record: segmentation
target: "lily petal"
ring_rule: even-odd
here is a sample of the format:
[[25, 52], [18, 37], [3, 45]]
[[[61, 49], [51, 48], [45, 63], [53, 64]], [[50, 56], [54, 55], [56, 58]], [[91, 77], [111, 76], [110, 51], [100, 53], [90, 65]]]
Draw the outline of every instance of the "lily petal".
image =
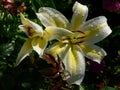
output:
[[87, 6], [81, 4], [76, 1], [73, 7], [73, 14], [71, 22], [71, 30], [78, 30], [78, 29], [80, 26], [86, 19], [88, 15], [88, 10]]
[[43, 55], [44, 50], [47, 45], [47, 41], [45, 37], [36, 37], [32, 39], [32, 44], [33, 50], [35, 50], [40, 56], [41, 58], [42, 53]]
[[108, 36], [112, 31], [108, 25], [107, 23], [107, 19], [103, 16], [98, 16], [100, 17], [97, 17], [86, 22], [81, 26], [79, 30], [83, 31], [86, 35], [86, 39], [85, 42], [94, 44], [95, 43], [96, 43], [102, 40]]
[[98, 63], [100, 63], [103, 58], [103, 57], [107, 55], [105, 51], [101, 48], [95, 45], [87, 44], [80, 44], [80, 48], [82, 49], [85, 54], [86, 57]]
[[75, 84], [80, 85], [80, 84], [83, 80], [85, 72], [85, 62], [84, 57], [82, 53], [80, 48], [78, 46], [74, 46], [70, 47], [68, 45], [67, 51], [68, 52], [64, 53], [64, 57], [62, 58], [63, 62], [65, 65], [65, 70], [69, 72], [71, 76], [69, 76], [71, 77], [67, 79], [67, 82], [70, 84]]
[[[43, 33], [43, 31], [42, 27], [28, 19], [23, 16], [23, 14], [20, 14], [22, 23], [25, 29], [22, 30], [27, 30], [23, 32], [27, 32], [28, 35], [30, 35], [28, 34], [32, 32], [34, 34], [38, 33], [40, 35], [44, 34]], [[20, 27], [21, 27], [21, 26], [20, 25]], [[35, 32], [36, 33], [34, 33], [34, 32]], [[33, 34], [33, 36], [34, 36], [34, 35]]]
[[73, 35], [73, 33], [72, 32], [68, 30], [63, 28], [53, 27], [47, 27], [45, 30], [45, 32], [47, 36], [48, 39], [51, 40], [56, 39], [60, 39], [61, 37]]
[[[69, 23], [69, 22], [63, 14], [56, 10], [52, 8], [46, 7], [41, 7], [39, 10], [37, 15], [40, 20], [41, 20], [42, 24], [46, 27], [46, 26], [50, 26], [51, 24], [49, 23], [52, 23], [53, 26], [55, 21], [56, 26], [58, 27], [67, 28], [67, 27]], [[53, 20], [51, 20], [52, 18]], [[45, 20], [45, 21], [44, 22], [44, 20]], [[54, 20], [54, 22], [53, 21]], [[51, 22], [51, 21], [52, 21], [52, 22]]]
[[68, 45], [61, 42], [56, 42], [56, 43], [52, 45], [52, 46], [47, 49], [46, 48], [46, 52], [50, 54], [56, 58], [57, 58], [57, 56], [58, 54], [61, 58], [62, 55], [61, 54], [65, 52], [67, 46]]
[[52, 20], [54, 19], [50, 17], [47, 13], [41, 12], [40, 13], [36, 13], [37, 17], [39, 18], [41, 22], [45, 27], [50, 26], [57, 26], [54, 20]]
[[27, 40], [23, 45], [20, 51], [16, 60], [15, 66], [17, 66], [17, 65], [21, 63], [19, 62], [23, 62], [22, 61], [25, 57], [29, 55], [29, 53], [33, 50], [31, 44], [31, 39], [27, 39]]

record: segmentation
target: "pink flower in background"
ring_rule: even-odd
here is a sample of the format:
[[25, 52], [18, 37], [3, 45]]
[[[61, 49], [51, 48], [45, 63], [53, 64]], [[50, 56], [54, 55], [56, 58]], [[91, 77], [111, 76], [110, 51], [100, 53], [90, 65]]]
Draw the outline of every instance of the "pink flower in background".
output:
[[13, 2], [14, 1], [8, 0], [3, 0], [2, 2], [2, 6], [7, 9], [8, 8], [10, 8], [12, 6]]
[[103, 8], [111, 12], [116, 12], [120, 11], [120, 2], [116, 0], [105, 0], [101, 1], [103, 2]]
[[25, 6], [24, 3], [18, 1], [10, 0], [3, 0], [0, 4], [1, 6], [7, 10], [9, 10], [7, 11], [11, 14], [17, 14], [21, 12], [22, 14], [25, 10]]

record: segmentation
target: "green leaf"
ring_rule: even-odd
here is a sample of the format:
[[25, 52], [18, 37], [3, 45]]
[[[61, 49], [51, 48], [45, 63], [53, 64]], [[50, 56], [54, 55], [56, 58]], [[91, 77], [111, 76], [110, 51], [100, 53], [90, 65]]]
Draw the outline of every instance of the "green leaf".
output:
[[14, 47], [12, 43], [8, 43], [0, 45], [0, 57], [2, 58], [6, 58], [4, 57], [10, 56], [11, 53], [14, 49]]
[[106, 86], [101, 89], [102, 90], [115, 90], [117, 89], [107, 86]]
[[118, 54], [120, 55], [120, 50], [118, 50]]
[[30, 83], [26, 82], [23, 82], [22, 85], [22, 87], [26, 88], [30, 88], [31, 84], [30, 86]]
[[85, 90], [83, 86], [81, 84], [79, 87], [79, 90]]

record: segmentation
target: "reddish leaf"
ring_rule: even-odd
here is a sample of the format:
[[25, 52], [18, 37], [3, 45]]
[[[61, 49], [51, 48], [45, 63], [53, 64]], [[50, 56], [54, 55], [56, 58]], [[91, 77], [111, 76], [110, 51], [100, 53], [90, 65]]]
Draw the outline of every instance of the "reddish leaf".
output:
[[49, 54], [44, 53], [43, 56], [46, 60], [52, 64], [54, 68], [55, 67], [56, 69], [56, 62], [53, 56]]

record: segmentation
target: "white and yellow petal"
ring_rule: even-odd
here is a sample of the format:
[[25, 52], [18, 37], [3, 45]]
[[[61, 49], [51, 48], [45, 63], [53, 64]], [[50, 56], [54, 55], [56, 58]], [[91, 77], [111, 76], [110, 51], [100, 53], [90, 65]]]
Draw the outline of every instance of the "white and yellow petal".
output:
[[40, 13], [36, 13], [37, 17], [39, 18], [41, 22], [44, 26], [44, 27], [51, 26], [57, 26], [55, 22], [52, 17], [50, 17], [47, 13], [41, 12]]
[[101, 48], [95, 45], [87, 44], [80, 44], [80, 47], [84, 53], [86, 57], [98, 63], [102, 62], [101, 61], [104, 57], [105, 56], [107, 55], [105, 51]]
[[70, 46], [72, 47], [68, 46], [68, 47], [70, 47], [65, 50], [68, 52], [64, 53], [64, 57], [62, 58], [63, 62], [65, 65], [65, 70], [70, 73], [70, 76], [67, 80], [68, 83], [71, 84], [75, 84], [80, 85], [80, 84], [83, 80], [85, 72], [85, 62], [84, 57], [82, 53], [80, 48], [76, 45], [77, 46]]
[[31, 39], [27, 39], [27, 40], [23, 45], [19, 53], [18, 52], [18, 56], [16, 60], [15, 66], [16, 66], [20, 63], [21, 63], [24, 58], [29, 55], [29, 53], [33, 50], [32, 47], [31, 43]]
[[[65, 76], [64, 79], [70, 84], [75, 84], [80, 85], [80, 84], [82, 81], [84, 77], [85, 71], [85, 61], [82, 53], [81, 50], [77, 45], [73, 46], [69, 46], [68, 44], [60, 42], [58, 42], [56, 43], [46, 50], [46, 52], [52, 55], [57, 58], [56, 56], [59, 55], [59, 56], [63, 62], [65, 66]], [[66, 74], [67, 74], [69, 75], [66, 76]]]
[[70, 36], [74, 34], [70, 31], [66, 29], [57, 27], [46, 27], [45, 32], [44, 32], [47, 37], [48, 40], [59, 39], [65, 36]]
[[52, 8], [46, 7], [41, 7], [38, 12], [37, 14], [38, 18], [42, 21], [41, 22], [45, 27], [53, 25], [54, 27], [54, 25], [58, 27], [67, 28], [69, 23], [69, 22], [63, 14], [56, 10]]
[[[27, 32], [27, 36], [28, 35], [33, 36], [37, 34], [42, 35], [43, 34], [43, 30], [42, 27], [37, 24], [26, 18], [21, 14], [20, 13], [22, 24], [24, 25], [20, 25], [19, 28], [22, 29], [26, 34]], [[31, 34], [32, 32], [32, 35]]]
[[108, 36], [112, 31], [108, 25], [107, 23], [107, 19], [103, 16], [99, 16], [99, 17], [94, 18], [86, 22], [81, 26], [79, 30], [83, 31], [86, 35], [86, 37], [84, 38], [86, 38], [85, 42], [94, 44], [95, 43], [96, 43], [102, 40]]
[[33, 50], [37, 52], [38, 54], [39, 56], [40, 54], [40, 58], [41, 57], [43, 53], [45, 48], [47, 45], [47, 41], [46, 37], [36, 37], [32, 39], [32, 46]]
[[87, 6], [81, 4], [76, 1], [74, 5], [73, 6], [73, 14], [71, 22], [71, 30], [78, 30], [78, 29], [83, 22], [84, 24], [84, 22], [86, 19], [88, 15], [88, 10]]
[[65, 52], [67, 45], [67, 44], [61, 42], [57, 42], [50, 47], [46, 49], [46, 52], [52, 55], [53, 55], [56, 59], [58, 54], [61, 58], [63, 57], [61, 57], [64, 52]]

